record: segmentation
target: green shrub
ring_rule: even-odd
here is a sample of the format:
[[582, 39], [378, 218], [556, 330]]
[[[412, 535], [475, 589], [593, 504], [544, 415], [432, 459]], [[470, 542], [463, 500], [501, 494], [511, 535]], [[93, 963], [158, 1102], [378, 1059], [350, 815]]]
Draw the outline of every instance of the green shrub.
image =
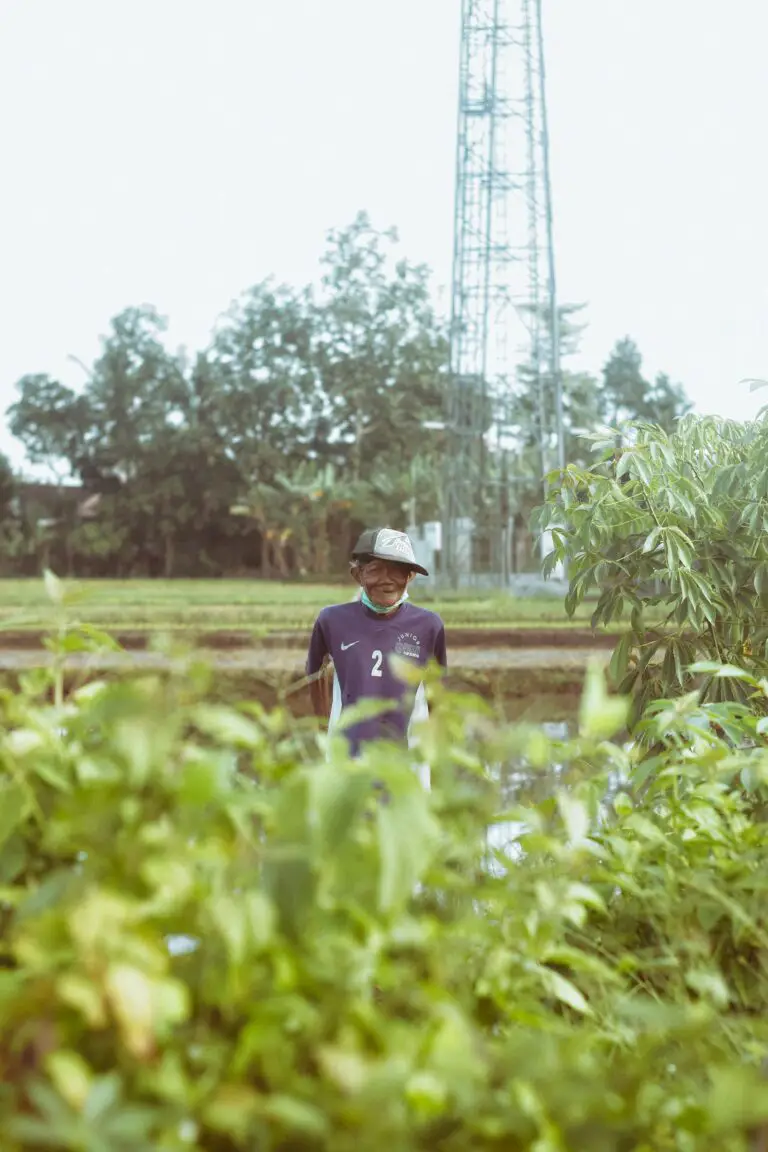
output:
[[[761, 1067], [768, 1052], [765, 826], [759, 804], [768, 761], [757, 721], [735, 709], [714, 713], [691, 696], [659, 708], [645, 721], [656, 750], [652, 761], [612, 739], [626, 721], [624, 702], [605, 698], [599, 674], [587, 681], [578, 735], [557, 745], [536, 729], [500, 727], [480, 701], [440, 693], [419, 754], [433, 769], [433, 791], [423, 793], [404, 753], [382, 747], [354, 764], [336, 751], [327, 762], [313, 732], [283, 713], [208, 703], [205, 673], [90, 684], [67, 700], [43, 681], [56, 670], [0, 697], [0, 902], [0, 1128], [3, 1152], [54, 1148], [92, 1152], [163, 1150], [336, 1152], [504, 1150], [618, 1152], [729, 1152], [749, 1148], [768, 1112]], [[500, 820], [519, 823], [518, 858], [489, 848], [485, 827]]]

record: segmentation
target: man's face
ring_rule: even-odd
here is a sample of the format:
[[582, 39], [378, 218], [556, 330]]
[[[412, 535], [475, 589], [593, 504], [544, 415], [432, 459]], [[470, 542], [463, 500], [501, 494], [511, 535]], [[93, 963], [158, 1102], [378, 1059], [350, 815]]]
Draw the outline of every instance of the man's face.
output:
[[383, 607], [396, 604], [402, 596], [413, 574], [407, 566], [397, 562], [372, 558], [361, 558], [351, 570], [355, 579], [365, 590], [374, 603]]

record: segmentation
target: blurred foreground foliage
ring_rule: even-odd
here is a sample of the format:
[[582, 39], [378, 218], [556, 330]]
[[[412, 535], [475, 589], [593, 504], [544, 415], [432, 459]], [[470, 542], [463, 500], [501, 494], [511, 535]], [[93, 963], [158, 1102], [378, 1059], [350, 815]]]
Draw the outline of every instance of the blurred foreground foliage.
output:
[[55, 1148], [88, 1152], [459, 1150], [634, 1152], [732, 1152], [763, 1147], [768, 1091], [762, 1077], [768, 1049], [768, 922], [765, 793], [768, 757], [757, 710], [701, 703], [695, 694], [655, 706], [643, 721], [643, 744], [622, 744], [627, 705], [607, 696], [599, 672], [588, 677], [577, 734], [559, 743], [534, 728], [500, 726], [483, 702], [433, 688], [436, 705], [417, 756], [432, 769], [432, 792], [423, 791], [404, 752], [382, 746], [352, 763], [285, 712], [210, 704], [207, 670], [190, 664], [176, 677], [95, 682], [65, 697], [59, 655], [80, 641], [63, 626], [53, 642], [53, 667], [26, 677], [22, 692], [0, 696], [0, 1128], [4, 1152]]

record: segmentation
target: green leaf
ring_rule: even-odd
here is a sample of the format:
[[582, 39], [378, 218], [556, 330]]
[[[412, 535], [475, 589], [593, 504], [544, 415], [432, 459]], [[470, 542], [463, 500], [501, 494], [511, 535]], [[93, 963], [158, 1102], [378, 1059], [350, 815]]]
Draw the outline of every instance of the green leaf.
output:
[[340, 849], [349, 835], [371, 796], [371, 780], [370, 773], [328, 765], [314, 771], [310, 780], [310, 801], [312, 813], [312, 825], [315, 850], [321, 858]]
[[112, 636], [102, 630], [86, 624], [82, 624], [70, 630], [56, 643], [59, 650], [69, 652], [95, 652], [99, 651], [118, 652], [124, 651], [122, 647]]
[[566, 945], [554, 945], [545, 949], [543, 959], [546, 963], [568, 968], [578, 972], [585, 972], [607, 982], [621, 984], [621, 977], [610, 964], [580, 949]]
[[644, 554], [648, 554], [654, 552], [658, 545], [660, 535], [662, 530], [660, 526], [655, 526], [647, 537], [644, 543], [642, 550]]
[[338, 731], [344, 731], [362, 722], [385, 715], [393, 710], [393, 704], [391, 700], [378, 698], [363, 698], [355, 704], [344, 709], [337, 725]]
[[264, 1116], [288, 1131], [316, 1137], [325, 1137], [329, 1129], [329, 1120], [320, 1108], [315, 1105], [287, 1095], [274, 1094], [266, 1098], [263, 1108]]
[[45, 1148], [68, 1150], [72, 1148], [70, 1140], [71, 1121], [68, 1116], [57, 1123], [32, 1116], [16, 1115], [4, 1122], [5, 1133], [9, 1138], [23, 1142], [24, 1147]]
[[619, 697], [609, 697], [606, 691], [604, 672], [598, 663], [592, 662], [588, 671], [580, 708], [580, 731], [583, 736], [594, 739], [604, 739], [614, 735], [625, 725], [629, 714], [629, 700]]
[[233, 965], [241, 965], [248, 955], [249, 931], [247, 912], [241, 900], [225, 895], [217, 895], [210, 903], [210, 912], [215, 925], [225, 942], [229, 959]]
[[757, 680], [744, 669], [731, 665], [722, 665], [715, 674], [717, 678], [738, 679], [757, 687]]
[[697, 661], [689, 666], [689, 671], [693, 674], [700, 674], [713, 675], [717, 673], [723, 665], [716, 661]]
[[548, 993], [580, 1014], [588, 1017], [593, 1014], [590, 1006], [581, 991], [569, 980], [557, 972], [546, 968], [539, 968]]
[[24, 821], [27, 810], [27, 798], [24, 790], [20, 784], [12, 780], [4, 780], [0, 786], [0, 847], [1, 849]]
[[438, 827], [429, 810], [428, 798], [415, 775], [406, 770], [410, 779], [404, 779], [402, 772], [385, 782], [389, 794], [379, 804], [377, 813], [380, 862], [379, 905], [382, 911], [390, 912], [400, 907], [409, 900], [431, 857], [438, 837]]
[[62, 605], [64, 601], [64, 587], [60, 580], [52, 571], [46, 568], [43, 573], [43, 577], [46, 594], [49, 600], [54, 604], [58, 606]]
[[635, 452], [632, 461], [634, 472], [640, 480], [646, 487], [650, 487], [652, 483], [652, 472], [650, 464], [646, 457], [639, 452]]
[[62, 867], [48, 874], [44, 880], [36, 887], [32, 889], [19, 906], [16, 914], [19, 921], [36, 917], [47, 910], [60, 904], [78, 881], [71, 868]]
[[236, 1138], [239, 1143], [246, 1141], [251, 1127], [254, 1115], [258, 1112], [260, 1101], [258, 1094], [251, 1088], [246, 1085], [236, 1084], [222, 1084], [214, 1095], [206, 1104], [203, 1113], [205, 1124], [218, 1132], [226, 1133]]
[[263, 870], [263, 881], [265, 891], [278, 911], [281, 930], [292, 939], [298, 938], [306, 924], [306, 920], [313, 903], [317, 887], [317, 879], [312, 867], [308, 848], [299, 845], [293, 846], [285, 845], [272, 848], [266, 857]]
[[557, 803], [569, 842], [575, 846], [581, 844], [585, 837], [589, 835], [591, 822], [588, 809], [582, 801], [566, 792], [560, 791], [557, 794]]
[[263, 746], [265, 738], [260, 726], [235, 709], [220, 705], [201, 704], [196, 707], [193, 718], [196, 727], [202, 732], [218, 741], [243, 747], [253, 749]]
[[632, 635], [628, 633], [621, 638], [612, 655], [609, 665], [609, 675], [614, 685], [619, 684], [627, 671], [632, 645]]
[[86, 1119], [94, 1121], [104, 1116], [115, 1107], [121, 1097], [122, 1086], [119, 1074], [115, 1073], [110, 1073], [100, 1077], [94, 1081], [85, 1103], [83, 1112]]
[[721, 974], [715, 970], [709, 969], [690, 969], [685, 976], [686, 984], [701, 996], [712, 1001], [718, 1008], [726, 1009], [731, 1000], [731, 995]]
[[[768, 1122], [768, 1097], [764, 1078], [758, 1069], [749, 1066], [712, 1067], [709, 1077], [711, 1082], [708, 1103], [711, 1130], [716, 1140], [719, 1135], [724, 1144], [733, 1131], [743, 1132]], [[760, 1143], [764, 1143], [762, 1131], [753, 1142], [754, 1152], [760, 1152]]]
[[639, 813], [634, 812], [625, 819], [624, 826], [637, 832], [642, 839], [652, 842], [659, 843], [665, 843], [666, 839], [662, 831], [650, 820]]

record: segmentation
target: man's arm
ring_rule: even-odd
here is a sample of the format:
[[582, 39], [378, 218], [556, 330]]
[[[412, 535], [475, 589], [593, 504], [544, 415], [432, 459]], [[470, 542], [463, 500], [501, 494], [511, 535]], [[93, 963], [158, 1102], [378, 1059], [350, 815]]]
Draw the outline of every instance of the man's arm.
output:
[[331, 706], [331, 687], [332, 673], [327, 659], [323, 666], [309, 682], [309, 691], [314, 713], [316, 717], [327, 722], [330, 718]]
[[435, 639], [434, 652], [434, 658], [443, 670], [447, 670], [447, 650], [445, 630], [444, 626], [441, 621], [439, 629]]
[[306, 669], [309, 680], [309, 689], [312, 706], [316, 717], [328, 721], [330, 716], [331, 704], [330, 678], [328, 664], [330, 656], [324, 631], [322, 619], [319, 617], [315, 623], [309, 647]]

